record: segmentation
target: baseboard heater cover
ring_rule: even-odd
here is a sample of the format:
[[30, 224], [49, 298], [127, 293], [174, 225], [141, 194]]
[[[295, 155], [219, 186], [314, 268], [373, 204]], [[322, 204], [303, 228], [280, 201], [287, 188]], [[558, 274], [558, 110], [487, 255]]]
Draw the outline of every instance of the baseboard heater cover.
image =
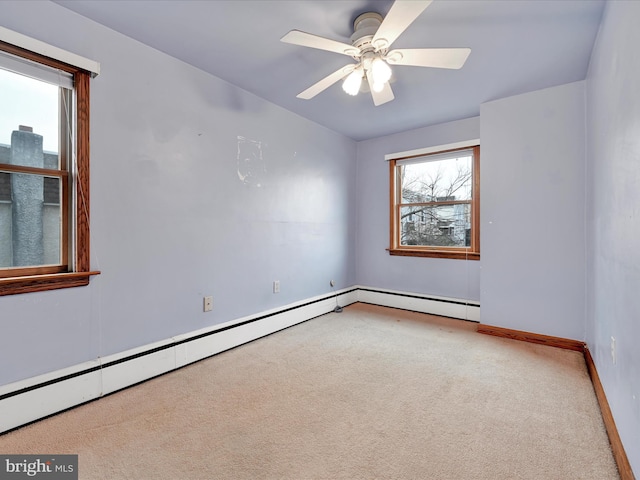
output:
[[337, 300], [343, 307], [357, 302], [357, 288], [350, 288], [325, 296], [319, 297], [278, 309], [176, 337], [31, 378], [0, 387], [0, 434], [131, 386], [195, 362], [333, 311]]
[[448, 317], [476, 322], [480, 322], [480, 303], [474, 301], [428, 295], [414, 294], [392, 290], [372, 288], [363, 286], [358, 286], [358, 302], [395, 308], [429, 314]]
[[0, 434], [115, 392], [295, 325], [333, 311], [337, 302], [343, 307], [359, 302], [479, 322], [479, 304], [458, 299], [414, 294], [404, 292], [355, 286], [331, 294], [310, 299], [287, 306], [182, 335], [144, 346], [6, 385], [0, 387]]

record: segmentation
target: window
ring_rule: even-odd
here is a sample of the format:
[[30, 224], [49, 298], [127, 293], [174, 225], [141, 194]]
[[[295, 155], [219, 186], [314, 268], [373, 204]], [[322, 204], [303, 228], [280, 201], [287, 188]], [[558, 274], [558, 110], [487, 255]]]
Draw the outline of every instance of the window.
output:
[[479, 260], [479, 165], [480, 147], [476, 146], [390, 160], [390, 243], [389, 254], [394, 255], [434, 257], [460, 259]]
[[89, 253], [89, 88], [90, 72], [4, 42], [0, 42], [0, 175], [0, 295], [30, 292], [87, 285], [91, 274]]

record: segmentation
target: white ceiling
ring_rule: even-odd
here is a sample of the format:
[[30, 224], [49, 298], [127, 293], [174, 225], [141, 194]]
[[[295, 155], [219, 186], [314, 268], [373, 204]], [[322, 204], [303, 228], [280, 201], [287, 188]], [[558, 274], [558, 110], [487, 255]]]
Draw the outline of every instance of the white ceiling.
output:
[[478, 115], [482, 102], [584, 79], [604, 6], [604, 0], [435, 0], [394, 44], [394, 48], [471, 47], [472, 53], [461, 71], [401, 66], [394, 67], [394, 101], [375, 108], [369, 93], [351, 97], [342, 92], [340, 81], [311, 100], [296, 99], [297, 94], [350, 61], [348, 56], [283, 43], [278, 40], [290, 30], [297, 29], [349, 43], [354, 18], [365, 11], [375, 11], [385, 15], [392, 4], [392, 0], [158, 0], [56, 0], [58, 4], [208, 72], [276, 104], [356, 140], [361, 140]]

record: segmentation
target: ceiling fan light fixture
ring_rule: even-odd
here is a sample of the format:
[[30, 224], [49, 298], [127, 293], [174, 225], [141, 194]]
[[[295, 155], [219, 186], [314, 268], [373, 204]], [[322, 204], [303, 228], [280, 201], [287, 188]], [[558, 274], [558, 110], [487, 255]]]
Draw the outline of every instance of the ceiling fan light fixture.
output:
[[378, 83], [374, 82], [372, 86], [373, 91], [377, 93], [381, 93], [384, 88], [385, 83]]
[[325, 77], [299, 94], [296, 98], [309, 99], [338, 82], [343, 81], [342, 88], [348, 95], [356, 96], [360, 90], [370, 92], [375, 106], [379, 106], [395, 99], [391, 86], [392, 66], [411, 66], [450, 69], [461, 69], [471, 51], [469, 48], [422, 48], [390, 50], [393, 43], [422, 13], [434, 0], [394, 0], [385, 17], [375, 12], [365, 12], [358, 16], [353, 23], [353, 33], [350, 38], [351, 44], [345, 43], [298, 30], [292, 30], [281, 38], [283, 42], [337, 53], [352, 57], [357, 63], [350, 63]]
[[373, 79], [374, 85], [379, 84], [383, 85], [388, 82], [392, 75], [392, 71], [389, 65], [380, 57], [376, 57], [372, 62], [371, 67], [371, 72]]
[[344, 92], [351, 96], [355, 96], [359, 92], [362, 82], [363, 72], [360, 68], [356, 68], [355, 70], [346, 77], [342, 85]]

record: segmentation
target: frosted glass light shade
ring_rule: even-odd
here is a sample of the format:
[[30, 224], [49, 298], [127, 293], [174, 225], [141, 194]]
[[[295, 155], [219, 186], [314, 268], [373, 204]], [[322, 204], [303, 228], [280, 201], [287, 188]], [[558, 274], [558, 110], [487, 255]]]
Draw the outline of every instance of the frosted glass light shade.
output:
[[383, 84], [388, 82], [391, 77], [392, 73], [391, 69], [387, 63], [381, 58], [377, 56], [372, 62], [371, 67], [371, 71], [373, 78], [373, 84]]
[[356, 96], [359, 91], [362, 83], [363, 73], [361, 69], [356, 69], [351, 73], [347, 76], [343, 83], [342, 87], [345, 92], [346, 93], [352, 96]]
[[379, 93], [384, 89], [384, 83], [378, 83], [374, 82], [372, 88], [374, 92]]

